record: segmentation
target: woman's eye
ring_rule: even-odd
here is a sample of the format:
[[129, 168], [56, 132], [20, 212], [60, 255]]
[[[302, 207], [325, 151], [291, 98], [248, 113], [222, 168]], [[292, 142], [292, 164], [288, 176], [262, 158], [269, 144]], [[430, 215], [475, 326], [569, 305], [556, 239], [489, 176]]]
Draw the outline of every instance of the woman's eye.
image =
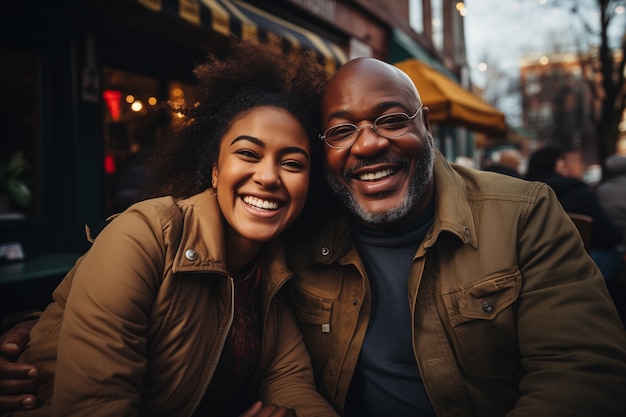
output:
[[258, 155], [254, 152], [250, 150], [246, 149], [241, 149], [237, 151], [236, 150], [236, 154], [240, 155], [246, 158], [254, 159], [258, 159]]
[[305, 168], [305, 165], [302, 163], [298, 161], [294, 160], [283, 161], [283, 165], [289, 168], [296, 169], [300, 170]]

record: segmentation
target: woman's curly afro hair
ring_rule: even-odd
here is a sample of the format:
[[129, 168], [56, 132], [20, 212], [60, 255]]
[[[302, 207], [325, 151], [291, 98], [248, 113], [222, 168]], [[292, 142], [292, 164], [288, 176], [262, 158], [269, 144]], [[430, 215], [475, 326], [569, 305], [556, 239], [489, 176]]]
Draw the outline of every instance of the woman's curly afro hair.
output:
[[320, 162], [321, 146], [314, 142], [319, 132], [320, 114], [320, 97], [327, 79], [327, 73], [312, 51], [298, 51], [287, 54], [274, 45], [230, 39], [226, 53], [219, 57], [215, 54], [209, 54], [206, 60], [195, 68], [194, 72], [199, 82], [198, 88], [197, 103], [183, 110], [188, 122], [176, 129], [172, 129], [169, 136], [158, 145], [148, 167], [151, 185], [148, 189], [148, 196], [169, 195], [176, 197], [187, 197], [211, 187], [211, 170], [217, 160], [221, 139], [238, 117], [244, 113], [260, 106], [273, 106], [285, 109], [300, 121], [310, 139], [314, 163]]

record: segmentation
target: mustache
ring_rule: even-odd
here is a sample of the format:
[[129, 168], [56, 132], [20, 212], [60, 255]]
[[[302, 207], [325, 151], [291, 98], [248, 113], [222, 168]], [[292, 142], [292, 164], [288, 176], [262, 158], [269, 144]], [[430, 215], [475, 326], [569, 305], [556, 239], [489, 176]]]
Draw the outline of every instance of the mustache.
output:
[[398, 165], [403, 168], [410, 166], [410, 161], [404, 158], [394, 158], [379, 157], [370, 159], [358, 162], [358, 163], [345, 171], [342, 176], [347, 180], [349, 180], [353, 176], [354, 172], [360, 169], [371, 166], [379, 164], [391, 164]]

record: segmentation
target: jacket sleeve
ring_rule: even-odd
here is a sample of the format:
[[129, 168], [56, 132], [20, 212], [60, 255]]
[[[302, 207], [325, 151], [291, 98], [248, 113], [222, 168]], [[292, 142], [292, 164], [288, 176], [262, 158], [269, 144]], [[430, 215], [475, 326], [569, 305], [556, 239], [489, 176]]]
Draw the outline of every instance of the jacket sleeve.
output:
[[140, 414], [140, 395], [146, 364], [146, 333], [150, 308], [162, 273], [163, 253], [159, 226], [153, 227], [143, 214], [131, 211], [116, 217], [100, 234], [76, 271], [68, 298], [59, 340], [58, 359], [52, 410], [52, 416], [136, 416]]
[[334, 409], [317, 391], [313, 375], [309, 354], [307, 350], [300, 330], [291, 309], [284, 296], [287, 290], [283, 288], [282, 294], [275, 307], [279, 309], [277, 327], [278, 338], [275, 343], [275, 351], [271, 362], [262, 378], [259, 391], [261, 400], [265, 403], [288, 407], [294, 410], [298, 417], [334, 417], [339, 415]]
[[538, 187], [536, 203], [529, 210], [526, 223], [521, 226], [518, 247], [523, 284], [516, 308], [518, 343], [525, 373], [519, 384], [520, 397], [508, 417], [565, 416], [589, 416], [617, 417], [626, 415], [626, 334], [600, 272], [585, 251], [575, 228], [562, 209], [552, 190], [547, 187]]

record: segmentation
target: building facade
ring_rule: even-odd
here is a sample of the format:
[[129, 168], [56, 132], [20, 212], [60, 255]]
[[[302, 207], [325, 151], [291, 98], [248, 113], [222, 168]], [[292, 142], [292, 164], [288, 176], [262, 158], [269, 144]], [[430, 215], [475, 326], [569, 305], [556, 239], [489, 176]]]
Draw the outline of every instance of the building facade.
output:
[[[582, 65], [579, 56], [573, 53], [559, 53], [548, 56], [537, 54], [530, 54], [523, 57], [520, 67], [520, 82], [522, 101], [522, 126], [533, 134], [533, 147], [548, 145], [581, 148], [590, 159], [595, 158], [595, 133], [593, 123], [594, 103], [587, 85], [588, 80], [593, 78], [592, 74], [583, 72], [590, 70]], [[596, 162], [591, 159], [588, 163]]]

